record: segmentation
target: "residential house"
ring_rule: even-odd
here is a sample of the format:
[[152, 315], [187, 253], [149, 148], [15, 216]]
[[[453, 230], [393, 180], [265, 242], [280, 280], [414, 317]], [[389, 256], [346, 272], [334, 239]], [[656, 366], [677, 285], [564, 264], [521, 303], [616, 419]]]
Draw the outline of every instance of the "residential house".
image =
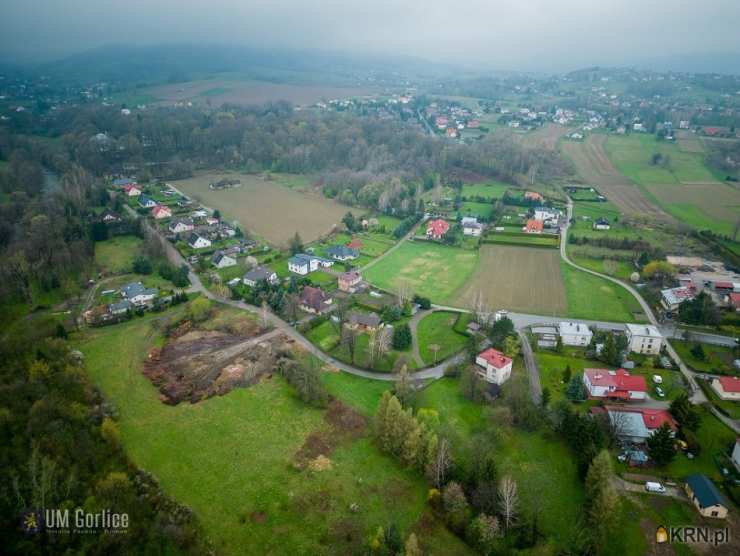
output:
[[440, 239], [446, 234], [450, 227], [449, 223], [444, 220], [440, 219], [430, 220], [427, 225], [426, 236], [432, 239]]
[[461, 223], [464, 235], [468, 236], [479, 237], [482, 231], [482, 225], [478, 223], [477, 218], [473, 217], [462, 217]]
[[213, 244], [211, 241], [205, 237], [202, 236], [197, 233], [193, 232], [190, 236], [188, 243], [189, 246], [194, 249], [201, 249], [209, 247]]
[[663, 342], [663, 337], [655, 326], [651, 325], [638, 324], [626, 324], [626, 333], [628, 341], [628, 346], [630, 351], [636, 353], [652, 355], [659, 355]]
[[328, 248], [327, 253], [329, 257], [336, 260], [341, 261], [353, 260], [359, 257], [359, 252], [343, 245], [336, 245]]
[[540, 194], [536, 192], [528, 191], [524, 193], [524, 199], [530, 201], [538, 202], [542, 202], [544, 201], [544, 197]]
[[609, 220], [603, 217], [599, 217], [593, 222], [592, 229], [599, 231], [605, 231], [610, 230], [610, 225]]
[[544, 222], [539, 220], [530, 219], [526, 223], [525, 227], [522, 230], [523, 232], [533, 234], [542, 234], [544, 227]]
[[208, 212], [204, 209], [196, 209], [191, 213], [191, 217], [195, 219], [205, 218], [208, 216]]
[[586, 325], [581, 323], [567, 322], [559, 322], [558, 329], [563, 345], [576, 346], [588, 346], [591, 342], [593, 334], [589, 327]]
[[288, 260], [288, 268], [290, 272], [301, 275], [306, 275], [317, 270], [319, 265], [319, 259], [310, 255], [304, 254], [296, 254]]
[[330, 309], [333, 300], [329, 295], [319, 288], [310, 286], [306, 286], [301, 293], [299, 301], [299, 307], [304, 311], [316, 314], [322, 314]]
[[128, 185], [136, 185], [137, 183], [135, 179], [134, 178], [126, 177], [120, 177], [122, 178], [115, 179], [113, 182], [113, 186], [118, 187], [125, 187]]
[[678, 429], [678, 425], [667, 409], [641, 408], [626, 406], [605, 406], [591, 408], [591, 414], [606, 413], [618, 437], [624, 440], [639, 444], [643, 443], [657, 430], [664, 424], [668, 425], [674, 436]]
[[123, 187], [123, 191], [124, 191], [126, 195], [130, 197], [139, 196], [142, 194], [142, 190], [135, 184], [128, 184]]
[[721, 494], [713, 482], [703, 474], [695, 473], [687, 477], [685, 481], [685, 490], [689, 499], [694, 505], [702, 516], [722, 519], [726, 518], [729, 510], [729, 504]]
[[354, 271], [344, 272], [338, 276], [338, 290], [354, 294], [359, 289], [362, 283], [362, 278], [360, 272], [352, 270]]
[[512, 359], [506, 356], [501, 352], [493, 348], [490, 348], [478, 354], [475, 361], [479, 368], [478, 372], [486, 381], [500, 385], [510, 378], [512, 367]]
[[559, 217], [559, 213], [553, 209], [545, 208], [538, 208], [534, 210], [534, 219], [542, 222], [557, 220]]
[[722, 400], [735, 401], [740, 401], [740, 378], [736, 376], [721, 376], [713, 379], [711, 385], [713, 389]]
[[171, 217], [172, 213], [170, 208], [164, 205], [156, 205], [152, 210], [151, 215], [156, 219], [162, 219]]
[[128, 300], [132, 304], [136, 306], [148, 305], [158, 294], [158, 288], [147, 288], [140, 282], [134, 282], [126, 285], [121, 288], [122, 297]]
[[139, 196], [138, 203], [142, 208], [152, 208], [156, 207], [158, 203], [154, 200], [146, 195], [142, 194]]
[[729, 300], [728, 302], [729, 306], [737, 312], [740, 312], [740, 293], [734, 292], [729, 295]]
[[631, 375], [623, 369], [619, 369], [615, 371], [603, 369], [584, 369], [584, 375], [583, 379], [585, 387], [592, 398], [603, 398], [625, 400], [625, 401], [644, 400], [647, 398], [647, 384], [643, 376], [635, 375]]
[[220, 269], [234, 266], [238, 263], [236, 259], [226, 254], [222, 251], [217, 251], [212, 258], [212, 263], [215, 267]]
[[661, 290], [661, 305], [668, 311], [677, 311], [682, 302], [693, 299], [696, 294], [696, 288], [692, 285]]
[[243, 283], [248, 286], [254, 287], [261, 281], [265, 281], [271, 284], [276, 284], [280, 281], [277, 275], [273, 270], [263, 266], [257, 266], [245, 274], [243, 278]]
[[101, 215], [100, 219], [103, 223], [110, 224], [120, 221], [122, 219], [118, 215], [113, 212], [109, 210], [105, 210]]
[[132, 303], [127, 299], [123, 299], [122, 301], [114, 303], [108, 304], [108, 312], [109, 314], [118, 316], [127, 313], [130, 308], [132, 307]]
[[182, 219], [176, 219], [171, 222], [168, 227], [169, 231], [176, 234], [192, 231], [194, 230], [194, 224], [192, 220], [188, 218], [184, 218]]
[[367, 331], [377, 330], [381, 326], [382, 322], [380, 316], [376, 313], [367, 313], [351, 312], [348, 317], [347, 326], [352, 329]]

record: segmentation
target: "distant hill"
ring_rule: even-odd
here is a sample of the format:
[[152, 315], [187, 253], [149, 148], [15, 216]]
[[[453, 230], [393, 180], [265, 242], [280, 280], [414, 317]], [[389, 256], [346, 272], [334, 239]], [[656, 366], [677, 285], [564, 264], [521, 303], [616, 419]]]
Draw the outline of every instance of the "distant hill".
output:
[[637, 67], [659, 71], [668, 71], [694, 73], [715, 73], [733, 75], [740, 75], [740, 53], [708, 53], [704, 54], [695, 53], [691, 54], [680, 54], [648, 59], [635, 64]]
[[399, 80], [407, 76], [424, 79], [432, 79], [449, 74], [453, 67], [414, 58], [349, 54], [332, 52], [267, 49], [240, 46], [174, 44], [151, 46], [123, 46], [115, 45], [98, 48], [69, 56], [63, 59], [38, 65], [35, 70], [63, 81], [87, 82], [108, 81], [127, 81], [134, 85], [181, 82], [223, 72], [239, 72], [254, 79], [279, 82], [326, 83], [328, 78], [335, 85], [348, 85], [363, 80], [381, 83]]

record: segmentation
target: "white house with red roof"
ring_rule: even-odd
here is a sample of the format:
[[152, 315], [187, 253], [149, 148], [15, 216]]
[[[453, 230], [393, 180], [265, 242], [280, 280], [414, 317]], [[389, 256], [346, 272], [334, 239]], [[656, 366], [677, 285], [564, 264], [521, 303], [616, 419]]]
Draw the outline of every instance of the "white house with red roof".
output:
[[713, 379], [711, 385], [714, 390], [722, 400], [735, 401], [740, 401], [740, 377], [734, 376], [722, 376]]
[[603, 398], [616, 399], [628, 401], [643, 400], [647, 398], [647, 384], [643, 376], [636, 375], [632, 375], [624, 369], [613, 370], [601, 369], [584, 369], [584, 384], [591, 397], [596, 398]]
[[618, 437], [636, 443], [643, 443], [658, 429], [665, 423], [669, 426], [674, 435], [678, 429], [678, 425], [667, 409], [638, 408], [623, 406], [606, 406], [602, 408], [598, 407], [592, 408], [591, 413], [596, 414], [606, 412]]
[[526, 233], [539, 234], [543, 233], [544, 227], [544, 222], [539, 220], [530, 219], [526, 223], [522, 230]]
[[476, 356], [476, 364], [480, 367], [479, 374], [488, 382], [500, 385], [510, 378], [512, 367], [512, 359], [506, 356], [501, 352], [493, 348], [489, 348]]
[[449, 223], [444, 220], [440, 219], [430, 220], [427, 225], [426, 236], [432, 239], [441, 239], [444, 235], [448, 231], [450, 227]]
[[142, 191], [136, 183], [128, 183], [130, 184], [124, 185], [123, 189], [126, 195], [130, 197], [142, 195]]
[[172, 213], [170, 208], [164, 205], [157, 205], [152, 209], [152, 213], [153, 218], [158, 219], [162, 219], [171, 217]]

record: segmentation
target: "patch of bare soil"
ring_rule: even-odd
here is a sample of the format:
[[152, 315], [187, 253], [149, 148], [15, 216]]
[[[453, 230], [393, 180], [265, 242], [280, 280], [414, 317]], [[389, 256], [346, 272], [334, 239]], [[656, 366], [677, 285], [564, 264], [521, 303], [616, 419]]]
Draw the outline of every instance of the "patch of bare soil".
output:
[[189, 322], [184, 322], [171, 332], [164, 346], [150, 351], [144, 366], [144, 374], [159, 388], [161, 401], [174, 406], [183, 401], [197, 402], [215, 395], [223, 395], [237, 387], [246, 387], [258, 381], [261, 376], [274, 370], [287, 345], [284, 335], [274, 332], [248, 337], [218, 330], [202, 330], [194, 328]]
[[341, 442], [359, 437], [363, 435], [367, 426], [367, 419], [348, 406], [335, 399], [330, 402], [323, 419], [329, 426], [325, 429], [315, 431], [308, 435], [300, 449], [295, 454], [293, 464], [298, 469], [310, 468], [315, 471], [330, 469], [331, 465], [330, 454]]

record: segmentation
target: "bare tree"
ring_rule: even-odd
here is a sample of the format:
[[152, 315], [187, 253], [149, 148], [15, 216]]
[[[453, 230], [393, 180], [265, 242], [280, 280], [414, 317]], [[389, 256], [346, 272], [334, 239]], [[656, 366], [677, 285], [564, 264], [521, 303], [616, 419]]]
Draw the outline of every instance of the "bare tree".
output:
[[350, 357], [350, 361], [354, 364], [355, 356], [355, 352], [357, 341], [357, 331], [348, 327], [343, 327], [341, 330], [341, 345], [347, 350]]
[[349, 309], [350, 305], [348, 299], [343, 299], [337, 301], [334, 305], [334, 309], [332, 313], [333, 318], [330, 319], [338, 334], [342, 335], [344, 326], [347, 321], [349, 314]]
[[437, 488], [441, 488], [445, 481], [446, 476], [452, 464], [449, 441], [445, 438], [441, 438], [438, 444], [436, 452], [427, 469], [427, 475]]
[[434, 364], [436, 364], [437, 360], [438, 353], [441, 348], [441, 346], [437, 344], [430, 344], [428, 347], [429, 350], [433, 352], [434, 356]]
[[519, 500], [518, 495], [518, 489], [516, 481], [507, 475], [500, 482], [498, 490], [498, 494], [499, 510], [504, 521], [505, 528], [507, 529], [515, 522], [518, 511]]
[[409, 301], [411, 300], [412, 294], [411, 289], [409, 284], [407, 280], [402, 280], [399, 284], [397, 294], [397, 298], [399, 306], [402, 307]]
[[261, 325], [263, 329], [267, 329], [269, 325], [269, 309], [267, 303], [263, 300], [261, 307], [260, 317], [261, 321]]
[[473, 309], [473, 317], [475, 322], [482, 326], [487, 323], [487, 320], [490, 314], [490, 309], [487, 305], [481, 290], [477, 290], [473, 302], [472, 311]]

